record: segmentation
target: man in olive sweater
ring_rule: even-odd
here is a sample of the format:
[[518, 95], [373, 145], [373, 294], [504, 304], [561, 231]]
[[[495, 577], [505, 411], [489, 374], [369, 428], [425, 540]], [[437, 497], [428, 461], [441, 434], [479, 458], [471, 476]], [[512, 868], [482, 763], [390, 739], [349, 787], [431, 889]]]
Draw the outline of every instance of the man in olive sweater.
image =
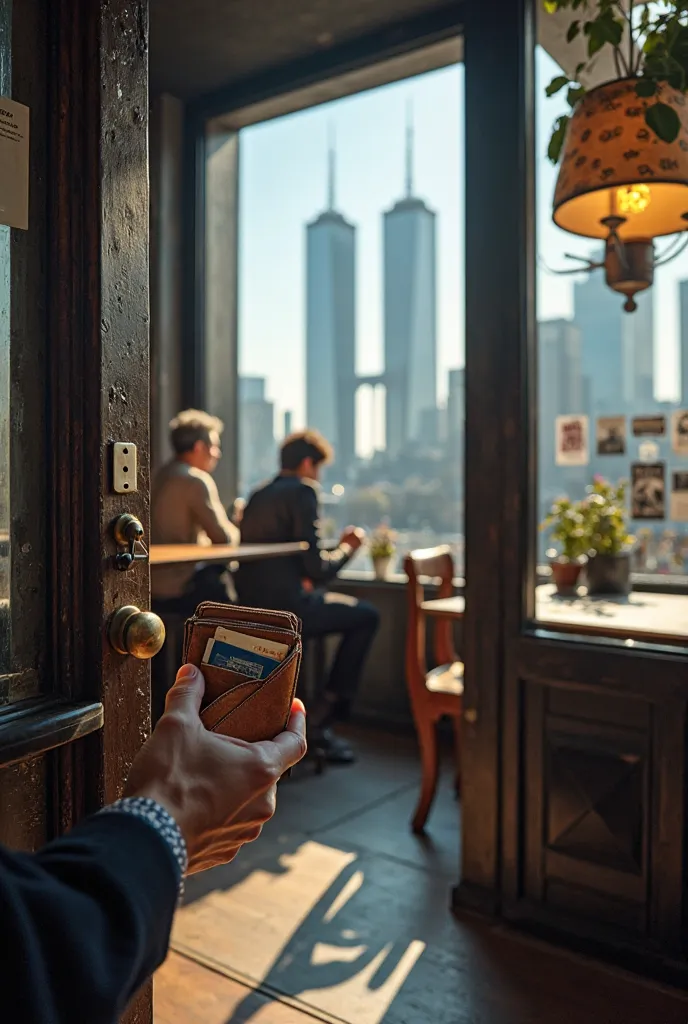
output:
[[[170, 438], [175, 455], [157, 474], [152, 487], [151, 538], [155, 544], [235, 544], [239, 542], [239, 531], [230, 521], [220, 499], [212, 474], [221, 456], [221, 435], [224, 424], [217, 418], [199, 410], [185, 410], [170, 423]], [[152, 567], [152, 594], [157, 609], [187, 615], [192, 613], [199, 602], [206, 600], [229, 602], [232, 598], [232, 586], [224, 566], [201, 567], [197, 564]]]

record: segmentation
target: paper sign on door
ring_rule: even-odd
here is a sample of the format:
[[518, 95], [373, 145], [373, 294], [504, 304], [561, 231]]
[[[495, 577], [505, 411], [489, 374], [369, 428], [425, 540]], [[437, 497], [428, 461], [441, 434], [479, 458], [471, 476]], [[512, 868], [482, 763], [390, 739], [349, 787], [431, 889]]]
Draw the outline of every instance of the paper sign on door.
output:
[[6, 97], [0, 97], [0, 223], [24, 230], [28, 230], [29, 198], [29, 124], [30, 112], [28, 107]]

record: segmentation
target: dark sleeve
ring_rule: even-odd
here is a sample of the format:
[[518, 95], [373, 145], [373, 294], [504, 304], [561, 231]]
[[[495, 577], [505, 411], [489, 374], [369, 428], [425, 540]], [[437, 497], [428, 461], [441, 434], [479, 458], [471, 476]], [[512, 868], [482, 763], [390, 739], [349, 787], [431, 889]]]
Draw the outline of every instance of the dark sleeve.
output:
[[321, 549], [318, 524], [319, 514], [317, 497], [314, 488], [304, 484], [295, 494], [295, 516], [294, 539], [308, 542], [308, 550], [303, 556], [304, 573], [306, 577], [316, 583], [324, 583], [334, 578], [343, 566], [350, 560], [352, 552], [340, 546], [330, 551]]
[[115, 1024], [138, 987], [165, 959], [178, 894], [179, 872], [172, 851], [151, 826], [129, 814], [111, 813], [93, 817], [35, 854], [15, 853], [0, 847], [0, 987], [4, 1018], [19, 1024]]

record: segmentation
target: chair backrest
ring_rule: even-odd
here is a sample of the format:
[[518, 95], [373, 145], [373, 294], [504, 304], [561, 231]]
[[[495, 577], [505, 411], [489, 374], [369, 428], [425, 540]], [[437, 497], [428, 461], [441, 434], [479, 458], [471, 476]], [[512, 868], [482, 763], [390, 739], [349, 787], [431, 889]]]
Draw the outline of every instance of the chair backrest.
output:
[[[422, 699], [426, 696], [425, 678], [427, 671], [426, 646], [426, 618], [420, 609], [424, 598], [424, 579], [439, 580], [438, 598], [452, 597], [453, 593], [454, 566], [451, 550], [447, 545], [433, 548], [416, 550], [409, 553], [404, 560], [404, 569], [408, 578], [407, 590], [408, 596], [408, 615], [406, 649], [406, 671], [411, 699]], [[434, 623], [434, 656], [437, 664], [447, 664], [456, 660], [451, 621], [437, 618]]]

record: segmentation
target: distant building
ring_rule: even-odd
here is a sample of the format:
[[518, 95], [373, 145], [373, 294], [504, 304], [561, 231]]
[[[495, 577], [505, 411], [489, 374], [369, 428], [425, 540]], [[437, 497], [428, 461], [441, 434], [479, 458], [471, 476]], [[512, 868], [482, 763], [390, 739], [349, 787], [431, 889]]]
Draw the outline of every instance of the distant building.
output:
[[653, 296], [651, 291], [637, 295], [638, 310], [631, 315], [623, 311], [619, 295], [607, 288], [602, 271], [593, 271], [585, 280], [574, 284], [574, 322], [581, 332], [582, 346], [582, 372], [588, 383], [591, 414], [642, 414], [644, 409], [651, 409], [654, 403], [654, 343]]
[[308, 426], [317, 429], [334, 445], [339, 473], [353, 464], [355, 456], [355, 315], [356, 305], [355, 284], [356, 228], [335, 209], [334, 152], [330, 146], [328, 208], [306, 227], [306, 398]]
[[680, 321], [680, 372], [681, 392], [679, 398], [680, 403], [684, 408], [688, 403], [688, 280], [679, 282]]
[[447, 439], [450, 443], [462, 437], [464, 432], [465, 422], [465, 368], [448, 370], [448, 385], [446, 431]]
[[244, 494], [275, 472], [274, 404], [265, 398], [265, 379], [257, 377], [239, 377], [239, 461], [240, 493]]
[[412, 161], [413, 132], [410, 123], [407, 128], [406, 195], [384, 214], [384, 376], [386, 388], [386, 444], [389, 455], [395, 458], [408, 442], [420, 441], [437, 407], [436, 246], [436, 215], [422, 200], [413, 196]]
[[288, 410], [284, 412], [283, 425], [283, 433], [285, 438], [289, 436], [292, 432], [292, 424], [293, 416], [291, 411]]
[[578, 325], [562, 318], [538, 323], [538, 470], [540, 506], [540, 519], [546, 514], [554, 500], [563, 493], [580, 496], [589, 480], [590, 472], [588, 467], [563, 468], [556, 465], [555, 434], [556, 418], [561, 415], [587, 413], [584, 403], [585, 390], [582, 372], [582, 335]]

